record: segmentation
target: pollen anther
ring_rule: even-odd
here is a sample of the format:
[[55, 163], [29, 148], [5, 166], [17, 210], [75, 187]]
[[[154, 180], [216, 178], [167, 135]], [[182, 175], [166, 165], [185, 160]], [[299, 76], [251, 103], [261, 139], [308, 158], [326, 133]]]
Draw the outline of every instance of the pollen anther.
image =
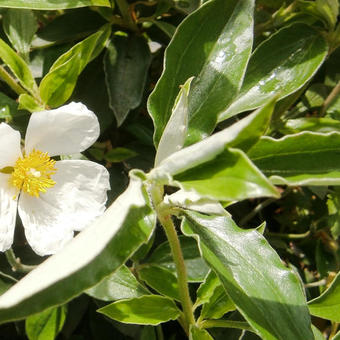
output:
[[27, 193], [32, 196], [39, 197], [41, 192], [46, 192], [46, 189], [52, 187], [57, 183], [51, 179], [51, 176], [56, 173], [55, 163], [56, 161], [50, 158], [47, 152], [44, 153], [38, 150], [34, 150], [26, 156], [18, 158], [15, 164], [13, 172], [11, 174], [10, 180], [10, 184], [17, 188], [19, 191], [21, 190]]

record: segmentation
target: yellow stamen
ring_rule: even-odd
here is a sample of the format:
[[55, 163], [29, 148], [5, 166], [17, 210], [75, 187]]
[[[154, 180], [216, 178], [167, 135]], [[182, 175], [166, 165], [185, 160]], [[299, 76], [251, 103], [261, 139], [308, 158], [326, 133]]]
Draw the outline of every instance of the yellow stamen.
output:
[[10, 184], [17, 188], [18, 190], [22, 190], [32, 196], [39, 197], [41, 192], [46, 192], [46, 189], [54, 186], [57, 183], [51, 179], [51, 175], [55, 174], [57, 169], [54, 167], [55, 161], [48, 156], [48, 153], [44, 153], [37, 150], [33, 150], [30, 154], [22, 158], [20, 157], [16, 162], [10, 180]]

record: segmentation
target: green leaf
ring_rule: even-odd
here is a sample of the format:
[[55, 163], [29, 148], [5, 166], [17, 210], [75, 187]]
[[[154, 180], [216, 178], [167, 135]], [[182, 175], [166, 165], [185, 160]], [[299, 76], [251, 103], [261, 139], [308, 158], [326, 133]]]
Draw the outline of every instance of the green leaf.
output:
[[270, 137], [262, 137], [260, 141], [251, 149], [248, 155], [259, 169], [270, 178], [271, 182], [277, 184], [300, 185], [340, 185], [340, 160], [338, 156], [340, 145], [340, 134], [335, 132], [326, 134], [309, 132], [302, 132], [294, 135], [288, 135], [280, 139], [274, 139]]
[[30, 46], [34, 35], [38, 29], [38, 25], [34, 15], [31, 10], [15, 9], [8, 9], [3, 16], [3, 24], [4, 30], [12, 45], [27, 61], [30, 50]]
[[126, 191], [108, 208], [106, 212], [91, 225], [74, 238], [63, 250], [52, 256], [27, 275], [4, 294], [0, 296], [0, 323], [24, 318], [52, 306], [63, 304], [78, 295], [85, 290], [95, 285], [119, 268], [139, 247], [149, 239], [155, 226], [156, 216], [150, 205], [141, 177], [145, 179], [142, 173], [135, 171], [131, 173], [131, 181]]
[[7, 119], [5, 120], [10, 121], [15, 117], [25, 115], [26, 113], [18, 110], [18, 106], [17, 102], [12, 99], [1, 92], [0, 93], [0, 119]]
[[[325, 340], [325, 338], [318, 328], [313, 325], [312, 324], [312, 329], [315, 339], [316, 340]], [[333, 337], [332, 340], [335, 340], [335, 337]]]
[[297, 133], [303, 131], [309, 131], [325, 133], [330, 132], [340, 132], [340, 122], [337, 120], [329, 118], [307, 117], [309, 118], [304, 118], [290, 119], [286, 121], [284, 126], [282, 130], [287, 133], [292, 134]]
[[340, 273], [338, 273], [332, 283], [330, 287], [326, 290], [318, 297], [308, 302], [308, 306], [311, 314], [316, 316], [336, 322], [340, 322]]
[[144, 326], [141, 332], [140, 336], [140, 340], [157, 340], [157, 337], [155, 331], [155, 327], [151, 326]]
[[213, 340], [213, 339], [207, 331], [199, 328], [194, 325], [190, 325], [190, 329], [189, 340]]
[[39, 87], [41, 97], [45, 103], [51, 107], [57, 107], [65, 103], [66, 100], [71, 96], [77, 81], [78, 77], [88, 63], [96, 57], [100, 53], [111, 33], [111, 25], [105, 25], [102, 29], [82, 41], [71, 48], [70, 50], [59, 57], [52, 66], [48, 73], [42, 80]]
[[47, 0], [32, 0], [28, 1], [24, 0], [0, 0], [0, 7], [28, 9], [45, 10], [53, 10], [73, 8], [83, 7], [90, 6], [101, 6], [110, 7], [110, 1], [108, 0], [53, 0], [55, 1]]
[[124, 264], [115, 272], [107, 277], [96, 285], [85, 291], [89, 295], [97, 299], [105, 301], [110, 301], [124, 299], [134, 298], [149, 294], [149, 291], [142, 286], [128, 268]]
[[173, 185], [177, 184], [183, 189], [188, 191], [193, 190], [199, 194], [206, 197], [222, 201], [227, 201], [240, 200], [248, 198], [267, 196], [279, 197], [279, 194], [275, 187], [271, 185], [267, 178], [256, 168], [242, 151], [235, 149], [227, 149], [212, 160], [174, 176], [174, 180]]
[[171, 116], [164, 130], [158, 145], [157, 151], [155, 159], [155, 166], [159, 165], [163, 160], [173, 153], [180, 150], [183, 147], [187, 133], [188, 123], [188, 98], [190, 87], [193, 77], [187, 80], [184, 85], [182, 85], [174, 105]]
[[66, 317], [66, 307], [64, 306], [49, 309], [45, 311], [31, 316], [26, 319], [25, 324], [25, 329], [27, 337], [31, 340], [54, 340], [63, 327]]
[[216, 275], [213, 271], [210, 271], [205, 279], [205, 280], [200, 286], [197, 291], [197, 297], [194, 306], [196, 308], [199, 306], [208, 302], [212, 296], [216, 288], [221, 285], [220, 281]]
[[115, 36], [108, 47], [105, 55], [104, 64], [105, 76], [109, 99], [109, 104], [115, 115], [119, 127], [122, 124], [130, 111], [138, 106], [141, 102], [144, 91], [148, 70], [151, 60], [151, 53], [146, 40], [143, 37], [132, 35], [128, 37], [122, 36]]
[[340, 331], [337, 333], [336, 334], [333, 338], [332, 340], [339, 340], [340, 338]]
[[161, 294], [177, 300], [177, 302], [181, 300], [179, 295], [177, 279], [173, 272], [169, 271], [169, 270], [159, 266], [145, 266], [138, 271], [140, 279], [144, 280], [147, 284]]
[[285, 267], [277, 254], [270, 246], [261, 234], [254, 230], [243, 230], [238, 227], [229, 216], [209, 216], [187, 211], [183, 211], [185, 218], [182, 225], [182, 229], [185, 234], [197, 238], [204, 258], [216, 272], [225, 289], [237, 308], [262, 339], [302, 340], [313, 339], [311, 328], [310, 318], [303, 291], [299, 280], [291, 270]]
[[[203, 281], [209, 270], [208, 266], [205, 263], [201, 256], [196, 242], [192, 239], [184, 236], [180, 236], [179, 238], [184, 259], [187, 271], [188, 279], [189, 282], [199, 282]], [[158, 246], [152, 254], [147, 260], [147, 265], [156, 265], [164, 268], [169, 270], [175, 274], [176, 270], [175, 264], [173, 261], [171, 250], [168, 242], [165, 242]]]
[[27, 110], [32, 113], [35, 112], [44, 110], [45, 108], [39, 103], [31, 96], [27, 94], [21, 94], [18, 99], [19, 105], [18, 109], [23, 109]]
[[106, 160], [112, 163], [118, 163], [133, 157], [137, 155], [138, 154], [134, 151], [126, 148], [121, 147], [117, 147], [108, 151], [104, 156], [105, 160]]
[[301, 88], [316, 72], [323, 62], [328, 52], [328, 48], [325, 40], [317, 31], [310, 27], [303, 24], [297, 24], [284, 28], [272, 35], [255, 50], [250, 59], [242, 87], [238, 96], [229, 108], [219, 116], [219, 121], [225, 120], [241, 112], [254, 109], [262, 105], [274, 93], [278, 93], [280, 99], [285, 97]]
[[204, 304], [202, 308], [201, 315], [200, 317], [204, 319], [218, 319], [222, 317], [226, 313], [235, 310], [235, 306], [231, 299], [227, 295], [223, 286], [219, 284], [214, 290], [212, 295], [209, 299], [209, 301]]
[[336, 239], [340, 236], [340, 188], [338, 187], [334, 187], [334, 189], [327, 196], [327, 200], [328, 214], [329, 214], [328, 219], [328, 224], [330, 225], [333, 238]]
[[150, 325], [157, 325], [163, 322], [166, 322], [170, 320], [174, 320], [178, 318], [180, 314], [179, 310], [171, 299], [156, 295], [148, 295], [138, 298], [123, 300], [115, 302], [102, 308], [97, 311], [113, 319], [124, 323], [128, 323]]
[[189, 78], [195, 76], [189, 98], [189, 130], [187, 142], [189, 144], [206, 137], [215, 127], [218, 114], [226, 109], [239, 90], [251, 51], [253, 36], [253, 0], [242, 1], [232, 0], [228, 1], [222, 0], [214, 0], [206, 3], [190, 15], [179, 25], [173, 38], [166, 51], [165, 58], [165, 65], [163, 73], [148, 101], [148, 110], [154, 121], [155, 129], [154, 141], [157, 146], [164, 129], [170, 117], [179, 86]]
[[218, 155], [224, 152], [226, 147], [232, 147], [239, 148], [246, 151], [254, 144], [258, 141], [260, 137], [264, 134], [268, 127], [273, 110], [275, 97], [261, 108], [227, 128], [195, 144], [185, 148], [169, 156], [157, 167], [151, 171], [150, 176], [156, 179], [162, 180], [170, 174], [175, 175], [214, 159]]
[[[8, 45], [0, 38], [0, 57], [3, 61], [10, 69], [17, 78], [22, 86], [27, 90], [33, 94], [36, 94], [38, 90], [37, 86], [30, 70], [28, 66], [24, 60]], [[1, 8], [1, 2], [0, 5]]]

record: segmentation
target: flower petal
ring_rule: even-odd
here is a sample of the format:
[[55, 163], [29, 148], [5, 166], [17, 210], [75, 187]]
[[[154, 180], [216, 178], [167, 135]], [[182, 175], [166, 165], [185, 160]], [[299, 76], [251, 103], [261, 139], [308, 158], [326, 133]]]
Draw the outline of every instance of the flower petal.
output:
[[20, 147], [20, 133], [5, 123], [1, 123], [0, 126], [0, 169], [9, 166], [13, 166], [18, 158], [22, 155]]
[[81, 230], [104, 212], [107, 196], [106, 192], [109, 188], [109, 175], [107, 170], [102, 166], [93, 162], [81, 160], [66, 160], [64, 161], [57, 161], [55, 165], [57, 171], [53, 178], [56, 183], [54, 187], [47, 189], [47, 193], [42, 193], [39, 198], [33, 197], [25, 193], [22, 193], [19, 200], [19, 214], [23, 223], [27, 240], [35, 252], [40, 255], [46, 255], [55, 253], [63, 247], [73, 236], [73, 230]]
[[107, 200], [107, 192], [110, 188], [109, 178], [109, 174], [106, 168], [94, 162], [83, 160], [66, 160], [62, 161], [57, 161], [55, 165], [57, 171], [53, 178], [56, 183], [55, 186], [48, 190], [44, 196], [55, 196], [59, 206], [62, 210], [64, 215], [71, 221], [73, 229], [78, 231], [82, 230], [105, 211], [105, 204]]
[[9, 179], [10, 175], [0, 174], [0, 251], [2, 252], [8, 250], [11, 246], [13, 242], [14, 232], [15, 227], [17, 206], [16, 189], [9, 185]]
[[18, 207], [18, 211], [24, 227], [27, 241], [36, 253], [41, 256], [54, 254], [58, 251], [69, 241], [73, 238], [73, 231], [68, 221], [63, 219], [62, 212], [59, 207], [54, 205], [55, 202], [50, 202], [45, 199], [44, 194], [37, 198], [38, 197], [33, 197], [24, 192], [22, 192], [19, 199]]
[[96, 141], [99, 135], [99, 124], [96, 115], [83, 104], [73, 102], [54, 110], [49, 110], [32, 113], [27, 129], [25, 143], [25, 150], [27, 154], [34, 149], [46, 152], [51, 156], [72, 154], [84, 151]]

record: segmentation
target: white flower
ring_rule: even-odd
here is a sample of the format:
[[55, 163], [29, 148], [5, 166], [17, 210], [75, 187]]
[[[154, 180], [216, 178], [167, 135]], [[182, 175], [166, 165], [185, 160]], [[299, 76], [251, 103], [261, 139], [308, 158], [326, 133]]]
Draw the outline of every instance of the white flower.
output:
[[108, 171], [102, 166], [96, 163], [84, 160], [63, 160], [55, 161], [49, 157], [72, 154], [82, 152], [94, 143], [99, 135], [99, 125], [96, 116], [81, 103], [72, 103], [57, 109], [33, 113], [28, 124], [23, 153], [20, 144], [20, 133], [5, 123], [0, 123], [0, 251], [4, 251], [12, 247], [17, 208], [25, 230], [26, 239], [35, 252], [40, 255], [46, 255], [53, 254], [63, 247], [73, 237], [74, 231], [80, 231], [104, 212], [107, 198], [107, 192], [110, 188]]

